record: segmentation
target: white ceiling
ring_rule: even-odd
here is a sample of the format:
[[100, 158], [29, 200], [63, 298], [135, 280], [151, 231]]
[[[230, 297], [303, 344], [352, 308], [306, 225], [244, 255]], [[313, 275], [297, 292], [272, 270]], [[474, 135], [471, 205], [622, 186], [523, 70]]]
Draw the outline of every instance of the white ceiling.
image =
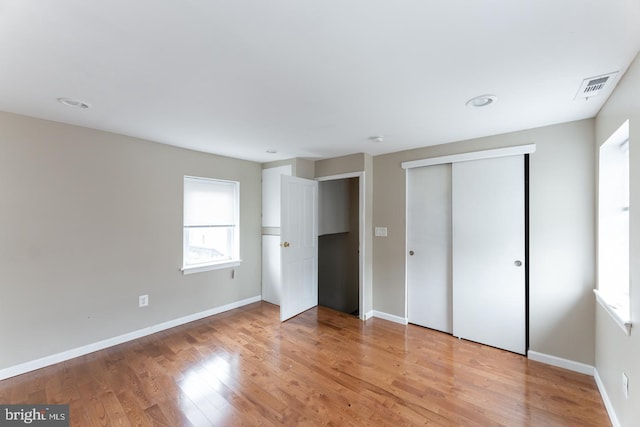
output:
[[[172, 145], [262, 162], [293, 157], [318, 159], [359, 152], [379, 154], [592, 117], [596, 115], [613, 88], [587, 101], [573, 99], [583, 79], [620, 70], [615, 84], [640, 49], [640, 1], [636, 0], [191, 0], [0, 0], [0, 110], [144, 138]], [[483, 109], [469, 109], [464, 102], [481, 94], [496, 94], [499, 101]], [[93, 105], [88, 111], [69, 108], [55, 101], [59, 97], [79, 98]], [[368, 136], [385, 135], [384, 143], [373, 144]]]

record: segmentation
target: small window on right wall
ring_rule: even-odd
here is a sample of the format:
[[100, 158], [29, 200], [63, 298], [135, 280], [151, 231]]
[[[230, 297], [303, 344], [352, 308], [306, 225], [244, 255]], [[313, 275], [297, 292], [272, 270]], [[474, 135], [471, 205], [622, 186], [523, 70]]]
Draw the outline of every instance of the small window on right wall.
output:
[[628, 335], [630, 333], [629, 264], [629, 218], [630, 214], [629, 179], [629, 151], [630, 147], [629, 132], [629, 122], [628, 120], [600, 147], [599, 158], [598, 229], [598, 288], [596, 292], [597, 299]]

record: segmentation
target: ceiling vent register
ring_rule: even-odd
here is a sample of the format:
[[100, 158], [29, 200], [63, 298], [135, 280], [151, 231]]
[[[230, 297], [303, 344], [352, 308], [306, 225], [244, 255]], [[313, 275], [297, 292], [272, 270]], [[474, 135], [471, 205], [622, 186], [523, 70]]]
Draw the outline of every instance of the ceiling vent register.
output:
[[581, 99], [587, 99], [591, 97], [595, 96], [602, 92], [604, 88], [610, 86], [615, 76], [618, 72], [618, 71], [598, 76], [585, 79], [582, 83], [574, 99], [574, 100]]

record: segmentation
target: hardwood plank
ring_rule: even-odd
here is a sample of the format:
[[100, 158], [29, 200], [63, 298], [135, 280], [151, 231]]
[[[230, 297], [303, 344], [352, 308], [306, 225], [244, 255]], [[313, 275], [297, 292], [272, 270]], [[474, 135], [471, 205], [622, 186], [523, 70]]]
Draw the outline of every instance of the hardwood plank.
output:
[[111, 425], [104, 403], [100, 398], [100, 388], [88, 381], [79, 386], [79, 391], [82, 398], [72, 406], [70, 404], [70, 411], [71, 419], [75, 420], [79, 419], [80, 413], [83, 421], [77, 425], [89, 426], [104, 427]]
[[531, 361], [519, 355], [455, 338], [449, 335], [412, 325], [405, 326], [374, 318], [365, 322], [320, 306], [283, 323], [279, 322], [278, 307], [265, 303], [257, 303], [0, 382], [0, 400], [4, 403], [69, 403], [72, 426], [251, 426], [258, 425], [333, 426], [394, 425], [469, 426], [610, 426], [605, 409], [592, 377]]
[[[121, 427], [128, 427], [137, 424], [135, 424], [133, 419], [129, 418], [116, 395], [114, 391], [109, 391], [100, 395], [100, 399], [107, 410], [107, 414], [111, 425]], [[74, 421], [74, 413], [72, 412], [70, 417], [72, 422]]]

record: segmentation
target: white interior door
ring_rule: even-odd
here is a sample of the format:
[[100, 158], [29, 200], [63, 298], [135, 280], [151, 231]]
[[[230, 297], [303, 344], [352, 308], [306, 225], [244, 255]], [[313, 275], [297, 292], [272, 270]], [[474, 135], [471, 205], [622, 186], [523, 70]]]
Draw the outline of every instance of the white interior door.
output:
[[281, 176], [281, 264], [282, 282], [280, 308], [280, 319], [284, 321], [318, 304], [318, 238], [317, 234], [318, 226], [318, 182], [291, 176]]
[[522, 155], [456, 163], [452, 165], [453, 247], [453, 335], [522, 354], [526, 353], [525, 306], [525, 272], [524, 179], [524, 160]]
[[438, 165], [411, 169], [407, 170], [407, 278], [408, 322], [449, 333], [452, 332], [451, 241], [451, 164]]

